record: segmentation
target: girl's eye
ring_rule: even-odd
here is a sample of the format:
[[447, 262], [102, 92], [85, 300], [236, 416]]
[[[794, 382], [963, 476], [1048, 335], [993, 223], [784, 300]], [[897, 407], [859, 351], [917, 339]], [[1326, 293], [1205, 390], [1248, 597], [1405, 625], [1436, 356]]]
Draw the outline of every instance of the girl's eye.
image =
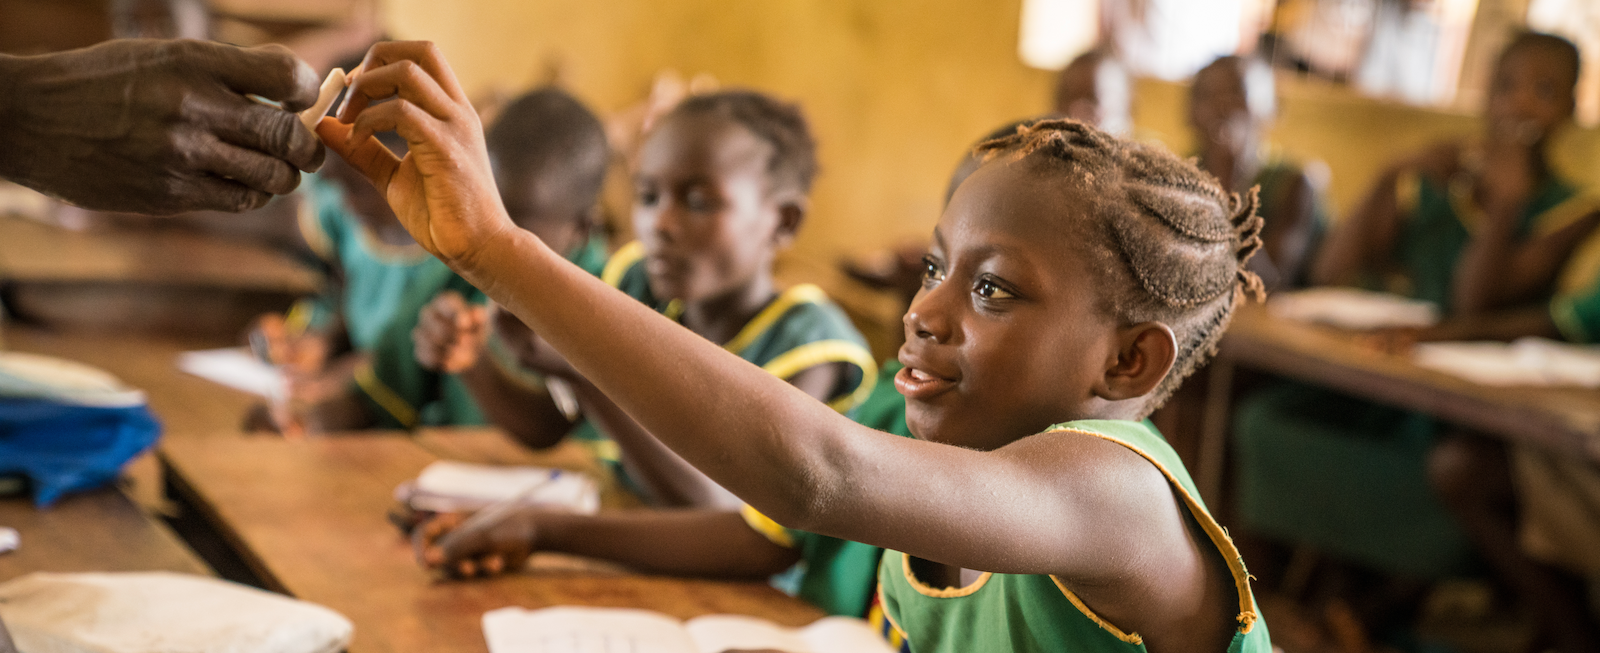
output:
[[689, 210], [699, 212], [709, 211], [713, 209], [713, 202], [708, 193], [703, 190], [697, 189], [690, 189], [685, 195], [684, 200], [685, 204]]
[[937, 281], [942, 280], [944, 274], [938, 263], [930, 257], [923, 258], [923, 277], [925, 281]]
[[1008, 299], [1015, 296], [988, 279], [980, 279], [975, 286], [974, 291], [978, 295], [987, 299]]

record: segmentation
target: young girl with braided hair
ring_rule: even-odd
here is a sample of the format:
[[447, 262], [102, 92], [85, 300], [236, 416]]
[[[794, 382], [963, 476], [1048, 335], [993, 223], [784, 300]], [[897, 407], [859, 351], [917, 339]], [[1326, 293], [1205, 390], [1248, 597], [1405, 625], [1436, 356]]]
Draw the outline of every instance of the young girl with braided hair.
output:
[[[1214, 180], [1163, 150], [1119, 140], [1077, 122], [1046, 121], [984, 146], [993, 156], [958, 189], [935, 229], [926, 284], [904, 318], [907, 336], [895, 385], [905, 395], [910, 439], [866, 428], [575, 268], [527, 233], [511, 228], [497, 202], [475, 115], [443, 58], [426, 42], [375, 45], [346, 107], [317, 128], [329, 146], [368, 174], [422, 244], [523, 320], [663, 443], [779, 524], [886, 547], [880, 590], [886, 613], [915, 651], [1270, 651], [1237, 549], [1198, 499], [1179, 459], [1158, 435], [1137, 423], [1213, 351], [1236, 303], [1259, 288], [1241, 264], [1260, 245], [1253, 198], [1226, 194]], [[499, 560], [494, 539], [463, 532], [423, 551], [425, 560], [462, 571]], [[385, 151], [370, 135], [395, 129], [412, 144], [403, 160]]]

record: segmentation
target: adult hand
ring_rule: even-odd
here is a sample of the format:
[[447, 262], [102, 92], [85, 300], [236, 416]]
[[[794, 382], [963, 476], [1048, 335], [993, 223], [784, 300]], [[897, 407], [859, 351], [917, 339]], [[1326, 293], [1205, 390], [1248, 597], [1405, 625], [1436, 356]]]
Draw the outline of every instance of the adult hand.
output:
[[442, 372], [456, 374], [471, 368], [476, 364], [487, 343], [488, 333], [487, 307], [469, 305], [460, 294], [448, 290], [437, 297], [424, 308], [412, 333], [415, 355], [423, 368]]
[[[385, 42], [374, 45], [362, 63], [362, 71], [348, 91], [349, 99], [336, 119], [324, 118], [316, 130], [325, 142], [378, 188], [417, 243], [451, 266], [470, 265], [472, 257], [481, 251], [481, 245], [516, 228], [507, 216], [495, 187], [479, 118], [444, 59], [432, 42]], [[371, 135], [383, 131], [395, 131], [408, 142], [409, 150], [403, 158], [397, 157]], [[393, 101], [376, 104], [372, 102], [393, 97]]]
[[537, 546], [535, 516], [530, 510], [511, 514], [498, 522], [471, 529], [460, 529], [467, 516], [459, 513], [442, 513], [422, 523], [413, 533], [413, 548], [419, 563], [430, 569], [439, 569], [449, 576], [461, 578], [488, 576], [521, 569]]
[[[243, 211], [263, 207], [273, 195], [291, 192], [299, 183], [299, 170], [314, 171], [325, 157], [321, 143], [299, 123], [295, 112], [313, 105], [320, 84], [313, 70], [280, 45], [249, 49], [193, 40], [115, 40], [84, 49], [33, 57], [0, 57], [0, 176], [88, 209], [160, 214], [199, 210]], [[245, 97], [249, 93], [282, 103], [283, 109], [265, 106]]]

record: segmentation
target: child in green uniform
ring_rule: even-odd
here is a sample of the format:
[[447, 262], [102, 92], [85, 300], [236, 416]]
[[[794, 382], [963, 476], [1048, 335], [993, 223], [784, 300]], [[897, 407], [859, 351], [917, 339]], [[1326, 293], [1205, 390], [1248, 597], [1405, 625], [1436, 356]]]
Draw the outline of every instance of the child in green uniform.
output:
[[[1498, 60], [1481, 142], [1445, 146], [1386, 170], [1361, 208], [1333, 231], [1315, 263], [1314, 282], [1368, 286], [1438, 303], [1446, 316], [1466, 312], [1455, 295], [1475, 277], [1469, 243], [1499, 229], [1520, 238], [1570, 221], [1579, 202], [1575, 187], [1551, 174], [1542, 154], [1545, 135], [1571, 115], [1577, 51], [1558, 37], [1527, 34], [1511, 43]], [[1385, 572], [1419, 578], [1434, 578], [1463, 570], [1470, 564], [1472, 546], [1428, 486], [1425, 462], [1440, 426], [1425, 416], [1301, 384], [1283, 382], [1243, 398], [1236, 413], [1239, 508], [1249, 529], [1276, 539], [1312, 545], [1323, 552]], [[1490, 274], [1516, 276], [1517, 269], [1491, 259]]]
[[[1241, 263], [1260, 246], [1253, 202], [1224, 192], [1209, 176], [1163, 150], [1119, 140], [1074, 121], [1047, 121], [987, 147], [996, 155], [959, 188], [935, 231], [926, 285], [904, 318], [907, 335], [895, 384], [905, 397], [910, 439], [868, 429], [561, 260], [533, 237], [509, 228], [480, 157], [471, 109], [447, 65], [429, 44], [391, 43], [374, 46], [352, 103], [317, 129], [330, 148], [359, 164], [387, 194], [419, 241], [520, 318], [660, 441], [779, 524], [898, 551], [881, 567], [884, 608], [914, 651], [1270, 651], [1238, 552], [1191, 490], [1182, 467], [1162, 440], [1137, 423], [1210, 354], [1241, 297], [1261, 288]], [[505, 564], [488, 539], [465, 533], [423, 550], [423, 561], [461, 573]], [[383, 151], [369, 134], [392, 126], [409, 136], [412, 150], [403, 160]], [[389, 96], [398, 85], [401, 99], [374, 106], [364, 99]]]
[[1259, 188], [1260, 206], [1258, 212], [1265, 222], [1263, 231], [1264, 251], [1251, 261], [1252, 269], [1261, 276], [1270, 291], [1304, 286], [1306, 264], [1327, 222], [1322, 190], [1300, 166], [1269, 149], [1265, 138], [1278, 109], [1272, 67], [1258, 59], [1227, 55], [1214, 61], [1194, 75], [1189, 102], [1189, 122], [1194, 134], [1201, 167], [1217, 177], [1224, 187], [1240, 193], [1251, 187]]
[[[803, 219], [815, 165], [813, 141], [800, 111], [756, 92], [732, 91], [692, 97], [661, 119], [642, 146], [635, 181], [634, 226], [640, 240], [620, 248], [606, 264], [600, 278], [608, 284], [842, 412], [868, 394], [877, 370], [861, 336], [818, 287], [807, 284], [776, 290], [772, 276], [773, 257], [792, 240]], [[423, 358], [455, 360], [462, 369], [477, 368], [464, 377], [492, 420], [530, 447], [548, 447], [569, 435], [589, 445], [653, 505], [719, 506], [733, 511], [741, 504], [661, 445], [580, 374], [513, 319], [496, 321], [496, 339], [484, 332], [455, 328], [464, 321], [445, 306], [417, 330], [418, 349], [438, 351]], [[571, 389], [583, 419], [571, 423], [528, 371], [563, 380]]]
[[[610, 560], [648, 573], [727, 578], [772, 577], [773, 584], [833, 615], [866, 617], [882, 552], [878, 547], [783, 527], [747, 505], [740, 511], [713, 510], [631, 511], [590, 516], [530, 509], [512, 515], [478, 536], [491, 539], [504, 555], [492, 568], [478, 567], [472, 571], [488, 573], [519, 569], [533, 551], [552, 551]], [[885, 364], [869, 395], [848, 414], [863, 426], [907, 437], [904, 399], [895, 389], [892, 378], [901, 366], [893, 361]], [[442, 515], [420, 526], [419, 547], [435, 541], [459, 525], [463, 515]]]
[[[542, 89], [520, 96], [505, 107], [485, 136], [502, 201], [516, 225], [535, 234], [580, 267], [597, 273], [606, 259], [604, 239], [595, 231], [595, 209], [609, 157], [604, 130], [598, 118], [572, 96], [556, 89]], [[434, 301], [453, 302], [463, 308], [484, 304], [483, 294], [440, 264], [436, 275], [418, 281], [407, 294], [396, 318], [390, 321], [374, 345], [369, 364], [356, 368], [355, 387], [341, 408], [327, 407], [355, 417], [354, 426], [384, 428], [410, 428], [426, 425], [475, 425], [488, 423], [463, 380], [454, 374], [443, 373], [414, 346], [413, 333], [425, 309]]]

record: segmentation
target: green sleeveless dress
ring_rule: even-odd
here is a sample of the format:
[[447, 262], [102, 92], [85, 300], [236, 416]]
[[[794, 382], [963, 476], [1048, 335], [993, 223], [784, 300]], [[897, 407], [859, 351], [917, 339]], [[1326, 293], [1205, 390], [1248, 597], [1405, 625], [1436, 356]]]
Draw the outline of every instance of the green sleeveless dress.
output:
[[[1034, 652], [1121, 653], [1147, 650], [1138, 633], [1127, 632], [1099, 618], [1054, 576], [986, 573], [968, 587], [943, 589], [929, 587], [914, 577], [905, 554], [886, 550], [879, 571], [880, 599], [885, 616], [913, 653], [1029, 653]], [[1227, 650], [1231, 653], [1271, 653], [1270, 637], [1253, 598], [1246, 569], [1233, 542], [1206, 509], [1179, 457], [1161, 436], [1143, 423], [1115, 420], [1080, 420], [1051, 427], [1050, 431], [1072, 431], [1114, 442], [1137, 452], [1162, 472], [1193, 518], [1204, 529], [1228, 565], [1233, 576], [1239, 599], [1238, 628]]]
[[[812, 284], [800, 284], [784, 290], [743, 327], [723, 348], [777, 376], [786, 380], [813, 366], [830, 363], [845, 363], [849, 370], [828, 398], [829, 405], [840, 412], [847, 412], [871, 393], [877, 373], [877, 366], [868, 349], [864, 338], [845, 314], [828, 299], [825, 292]], [[676, 321], [682, 310], [678, 302], [657, 299], [650, 289], [644, 262], [644, 248], [635, 241], [615, 251], [602, 270], [601, 279]], [[590, 448], [625, 483], [630, 482], [623, 472], [619, 446], [584, 418], [574, 425], [568, 435]]]

